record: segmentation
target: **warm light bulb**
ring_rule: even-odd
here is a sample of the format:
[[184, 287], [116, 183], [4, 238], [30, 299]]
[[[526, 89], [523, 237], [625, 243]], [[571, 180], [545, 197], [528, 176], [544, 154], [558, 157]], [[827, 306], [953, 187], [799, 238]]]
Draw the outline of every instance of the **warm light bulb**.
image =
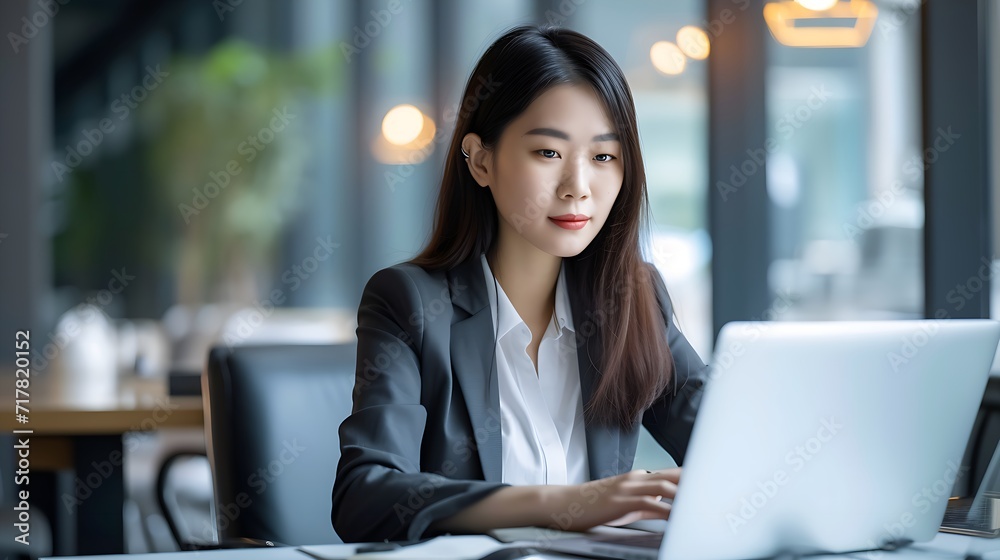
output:
[[[878, 16], [878, 7], [870, 0], [854, 0], [837, 2], [830, 0], [784, 0], [765, 3], [763, 10], [764, 18], [771, 33], [778, 42], [787, 46], [821, 48], [844, 48], [864, 46], [870, 37]], [[851, 26], [831, 25], [834, 20], [848, 21], [853, 22]]]
[[682, 51], [676, 44], [666, 41], [658, 41], [651, 46], [650, 53], [650, 58], [655, 68], [661, 72], [668, 75], [676, 75], [682, 73], [685, 68], [686, 63], [686, 59]]
[[682, 52], [690, 58], [698, 60], [702, 60], [708, 57], [710, 50], [709, 38], [703, 30], [694, 26], [689, 25], [681, 28], [678, 32], [676, 38], [677, 44]]
[[382, 133], [389, 142], [396, 145], [403, 145], [408, 144], [419, 137], [424, 125], [424, 117], [420, 110], [413, 105], [403, 104], [394, 107], [386, 113], [382, 123]]
[[823, 11], [828, 10], [837, 4], [839, 0], [794, 0], [800, 5], [808, 9], [816, 11]]

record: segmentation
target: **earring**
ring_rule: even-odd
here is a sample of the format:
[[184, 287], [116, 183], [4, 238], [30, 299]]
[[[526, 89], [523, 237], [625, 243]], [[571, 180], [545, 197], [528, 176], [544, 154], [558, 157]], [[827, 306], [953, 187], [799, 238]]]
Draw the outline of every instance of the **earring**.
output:
[[470, 156], [463, 147], [460, 147], [461, 151], [462, 154], [465, 159], [468, 159]]

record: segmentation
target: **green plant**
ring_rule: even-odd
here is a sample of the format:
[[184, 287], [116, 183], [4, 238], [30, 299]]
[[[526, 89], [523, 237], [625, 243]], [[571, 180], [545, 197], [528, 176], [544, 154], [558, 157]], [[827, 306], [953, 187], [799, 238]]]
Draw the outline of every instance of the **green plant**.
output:
[[200, 58], [178, 57], [165, 69], [170, 74], [139, 108], [140, 129], [146, 140], [151, 181], [156, 193], [156, 207], [172, 216], [174, 241], [166, 257], [175, 264], [177, 279], [176, 302], [190, 304], [218, 301], [246, 301], [259, 296], [261, 280], [273, 274], [274, 245], [300, 202], [298, 192], [312, 147], [303, 139], [311, 125], [308, 113], [312, 100], [335, 94], [341, 85], [342, 61], [333, 46], [305, 54], [266, 53], [242, 41], [225, 41]]

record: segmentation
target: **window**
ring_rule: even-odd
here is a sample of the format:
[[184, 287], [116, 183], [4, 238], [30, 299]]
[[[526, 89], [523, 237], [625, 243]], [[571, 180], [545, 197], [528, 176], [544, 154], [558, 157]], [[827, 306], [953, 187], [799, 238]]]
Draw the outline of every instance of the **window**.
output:
[[686, 0], [673, 2], [646, 1], [630, 4], [628, 10], [616, 9], [606, 2], [583, 2], [568, 20], [569, 26], [592, 37], [609, 51], [625, 72], [635, 100], [653, 222], [650, 259], [659, 269], [670, 292], [681, 328], [695, 349], [705, 360], [709, 359], [712, 345], [710, 260], [711, 245], [707, 231], [707, 61], [682, 54], [668, 60], [678, 66], [666, 69], [677, 74], [667, 74], [657, 69], [651, 58], [651, 50], [658, 42], [686, 43], [677, 33], [686, 26], [703, 27], [705, 9], [704, 0]]
[[[768, 68], [766, 78], [768, 135], [767, 190], [770, 201], [772, 262], [767, 275], [774, 301], [784, 300], [778, 320], [872, 319], [919, 318], [923, 313], [922, 235], [923, 219], [919, 56], [919, 7], [916, 2], [886, 1], [878, 3], [879, 19], [866, 45], [855, 48], [806, 48], [783, 45], [772, 37], [768, 41]], [[812, 23], [839, 26], [836, 20]]]

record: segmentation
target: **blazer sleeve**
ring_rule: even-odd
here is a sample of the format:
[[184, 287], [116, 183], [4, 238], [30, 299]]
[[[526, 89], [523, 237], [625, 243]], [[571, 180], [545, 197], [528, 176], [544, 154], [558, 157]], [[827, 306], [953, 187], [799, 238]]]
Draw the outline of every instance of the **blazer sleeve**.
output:
[[[457, 480], [435, 473], [421, 472], [420, 458], [427, 413], [421, 401], [421, 370], [420, 351], [424, 342], [421, 297], [413, 280], [401, 268], [388, 268], [375, 273], [364, 289], [358, 313], [358, 349], [352, 414], [340, 425], [339, 432], [341, 453], [333, 489], [331, 518], [334, 529], [344, 542], [364, 542], [420, 539], [432, 522], [449, 517], [504, 485], [480, 480]], [[444, 434], [427, 434], [428, 437], [444, 437]]]
[[658, 270], [650, 263], [652, 278], [667, 328], [667, 336], [674, 363], [674, 376], [668, 388], [643, 414], [642, 423], [657, 442], [679, 465], [683, 464], [696, 416], [708, 378], [709, 368], [691, 346], [674, 321], [672, 305], [664, 283]]

